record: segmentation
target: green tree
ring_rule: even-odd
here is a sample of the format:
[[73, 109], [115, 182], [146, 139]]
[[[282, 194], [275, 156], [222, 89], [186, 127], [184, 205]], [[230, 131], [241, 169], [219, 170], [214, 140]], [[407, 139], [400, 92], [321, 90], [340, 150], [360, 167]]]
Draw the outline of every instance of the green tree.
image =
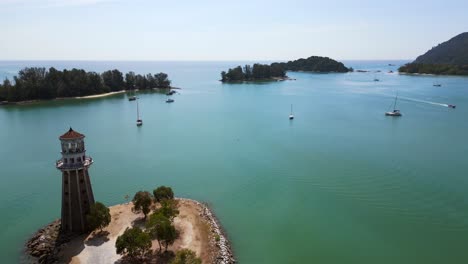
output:
[[103, 204], [99, 202], [96, 202], [90, 206], [90, 211], [86, 216], [87, 223], [90, 230], [95, 230], [99, 228], [102, 232], [102, 228], [108, 226], [111, 221], [111, 217], [109, 208], [108, 208]]
[[138, 213], [143, 212], [145, 220], [147, 216], [147, 215], [150, 211], [150, 208], [152, 204], [152, 198], [150, 193], [146, 191], [140, 191], [135, 194], [135, 195], [132, 201], [134, 205], [134, 207], [132, 208], [134, 212]]
[[154, 211], [157, 215], [159, 213], [163, 215], [172, 221], [179, 213], [178, 207], [178, 203], [176, 200], [170, 199], [166, 199], [161, 201], [161, 207]]
[[202, 263], [201, 259], [197, 257], [195, 252], [194, 252], [189, 249], [182, 249], [177, 252], [175, 258], [172, 260], [171, 264], [200, 264]]
[[146, 254], [150, 251], [151, 247], [151, 239], [148, 233], [144, 232], [138, 227], [134, 227], [132, 228], [127, 228], [122, 235], [117, 238], [115, 246], [116, 248], [116, 253], [121, 255], [128, 256], [132, 258], [136, 258], [143, 259]]
[[174, 198], [174, 194], [172, 188], [170, 187], [164, 186], [160, 186], [152, 191], [156, 202], [159, 202], [166, 199], [172, 199]]
[[161, 251], [161, 242], [164, 246], [166, 251], [168, 246], [174, 243], [178, 236], [178, 233], [169, 218], [160, 213], [155, 213], [151, 215], [146, 223], [146, 227], [149, 234], [153, 239], [158, 239], [159, 247]]

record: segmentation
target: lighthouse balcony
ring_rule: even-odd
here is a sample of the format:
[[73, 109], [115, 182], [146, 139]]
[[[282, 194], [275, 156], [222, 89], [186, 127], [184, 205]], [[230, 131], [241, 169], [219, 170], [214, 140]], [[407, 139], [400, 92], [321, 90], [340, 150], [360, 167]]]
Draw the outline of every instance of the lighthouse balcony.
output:
[[72, 160], [68, 160], [64, 158], [61, 159], [56, 161], [56, 168], [59, 169], [63, 170], [74, 169], [78, 169], [86, 167], [88, 167], [93, 163], [93, 159], [91, 157], [87, 156], [82, 160], [76, 160], [78, 161]]

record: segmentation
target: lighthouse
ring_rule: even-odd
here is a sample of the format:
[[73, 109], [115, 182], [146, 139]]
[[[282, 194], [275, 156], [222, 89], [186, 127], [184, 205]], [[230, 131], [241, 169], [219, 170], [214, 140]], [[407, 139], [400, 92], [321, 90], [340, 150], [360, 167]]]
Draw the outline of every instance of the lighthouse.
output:
[[91, 205], [95, 203], [88, 169], [93, 162], [92, 158], [86, 155], [86, 151], [84, 141], [85, 136], [77, 132], [70, 128], [67, 132], [59, 137], [61, 144], [61, 150], [62, 158], [56, 162], [56, 168], [62, 172], [62, 196], [61, 219], [61, 227], [62, 231], [67, 231], [77, 233], [81, 233], [87, 231], [86, 215], [89, 211]]

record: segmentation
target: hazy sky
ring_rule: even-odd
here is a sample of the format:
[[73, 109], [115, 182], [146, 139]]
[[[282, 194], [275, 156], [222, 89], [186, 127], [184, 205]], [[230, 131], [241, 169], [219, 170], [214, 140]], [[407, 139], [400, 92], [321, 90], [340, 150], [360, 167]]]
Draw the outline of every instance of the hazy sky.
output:
[[308, 1], [242, 0], [233, 1], [211, 0], [184, 1], [170, 0], [12, 0], [0, 0], [0, 23], [1, 27], [0, 50], [0, 60], [169, 60], [281, 60], [320, 55], [342, 60], [351, 59], [413, 59], [435, 45], [468, 30], [468, 1], [370, 0], [337, 1], [333, 0]]

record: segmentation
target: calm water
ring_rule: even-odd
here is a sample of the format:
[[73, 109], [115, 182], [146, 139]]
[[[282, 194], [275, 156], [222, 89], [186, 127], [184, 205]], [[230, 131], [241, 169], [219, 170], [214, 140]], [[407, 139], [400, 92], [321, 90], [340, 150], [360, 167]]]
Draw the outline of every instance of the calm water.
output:
[[[220, 71], [238, 64], [230, 62], [157, 62], [0, 62], [0, 77], [10, 76], [23, 66], [41, 65], [102, 71], [113, 68], [143, 73], [163, 71], [169, 73], [174, 85], [183, 88], [173, 104], [165, 104], [166, 95], [154, 93], [139, 94], [144, 125], [140, 128], [135, 127], [135, 103], [127, 100], [126, 94], [100, 99], [55, 101], [25, 106], [0, 108], [0, 212], [0, 257], [2, 264], [19, 262], [23, 242], [37, 229], [60, 216], [60, 173], [54, 167], [54, 161], [59, 158], [59, 136], [71, 126], [86, 135], [88, 153], [96, 160], [90, 171], [96, 199], [110, 205], [124, 202], [126, 194], [132, 195], [139, 190], [150, 190], [159, 185], [172, 185], [177, 195], [208, 202], [226, 228], [240, 263], [468, 263], [468, 163], [466, 159], [468, 127], [468, 78], [456, 77], [402, 76], [386, 73], [393, 68], [386, 62], [345, 62], [356, 69], [384, 70], [380, 73], [323, 74], [289, 73], [298, 80], [273, 83], [224, 85], [217, 81]], [[395, 119], [383, 116], [391, 104], [397, 90], [400, 98], [398, 106], [405, 116]], [[291, 102], [294, 106], [295, 121], [291, 122], [287, 119]], [[457, 104], [457, 109], [450, 109], [437, 103]], [[433, 87], [433, 83], [441, 83], [443, 87]], [[382, 82], [372, 82], [377, 77]]]

